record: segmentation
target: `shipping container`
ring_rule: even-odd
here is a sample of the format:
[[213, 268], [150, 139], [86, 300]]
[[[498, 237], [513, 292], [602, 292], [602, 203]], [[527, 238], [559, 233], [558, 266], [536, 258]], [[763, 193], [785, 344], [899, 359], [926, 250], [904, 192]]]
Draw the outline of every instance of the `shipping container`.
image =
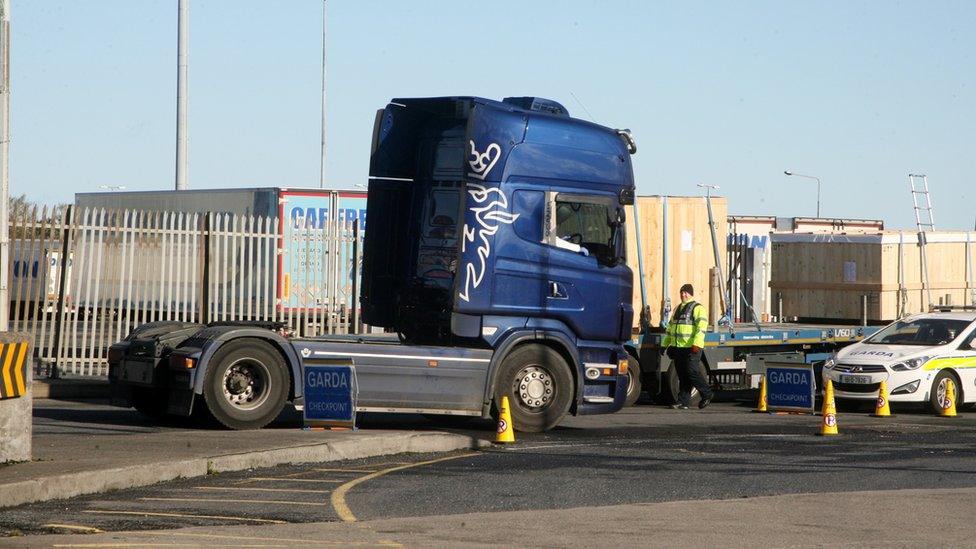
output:
[[[673, 307], [680, 303], [678, 292], [682, 284], [691, 283], [695, 289], [695, 300], [708, 308], [710, 301], [710, 270], [716, 266], [711, 235], [708, 223], [707, 205], [704, 197], [685, 197], [643, 196], [635, 198], [643, 253], [644, 284], [647, 293], [651, 327], [661, 325], [665, 301], [669, 298]], [[720, 261], [725, 262], [728, 228], [727, 216], [728, 204], [724, 197], [711, 197]], [[641, 305], [635, 222], [627, 222], [627, 260], [635, 275], [634, 292], [634, 311], [640, 311]], [[634, 327], [638, 327], [639, 315], [635, 314]], [[633, 209], [627, 209], [628, 216], [633, 215]], [[719, 311], [712, 311], [716, 316], [720, 316]], [[729, 273], [723, 264], [723, 273]]]
[[974, 282], [973, 247], [976, 243], [976, 233], [936, 231], [926, 233], [925, 248], [929, 286], [925, 288], [918, 235], [914, 232], [885, 231], [877, 234], [846, 235], [826, 234], [772, 234], [772, 272], [770, 286], [774, 300], [782, 299], [783, 316], [811, 320], [866, 320], [872, 323], [886, 323], [907, 314], [927, 311], [932, 304], [972, 305], [976, 302]]

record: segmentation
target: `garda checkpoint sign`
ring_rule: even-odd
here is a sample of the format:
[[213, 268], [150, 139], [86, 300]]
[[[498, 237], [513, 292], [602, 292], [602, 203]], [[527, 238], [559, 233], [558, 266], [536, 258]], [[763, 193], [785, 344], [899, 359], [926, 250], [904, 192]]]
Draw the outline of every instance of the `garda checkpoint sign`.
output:
[[815, 412], [815, 388], [813, 368], [812, 364], [775, 362], [766, 362], [766, 377], [767, 403], [768, 409], [773, 410]]
[[313, 427], [340, 427], [355, 428], [355, 414], [358, 391], [355, 368], [352, 359], [345, 360], [318, 360], [313, 364], [303, 363], [304, 393], [304, 407], [303, 414], [305, 426]]

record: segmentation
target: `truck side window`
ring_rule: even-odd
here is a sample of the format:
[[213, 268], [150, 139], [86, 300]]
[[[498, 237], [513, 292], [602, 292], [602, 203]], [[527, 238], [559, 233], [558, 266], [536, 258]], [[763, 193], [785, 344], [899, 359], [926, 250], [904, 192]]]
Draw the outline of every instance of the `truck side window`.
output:
[[594, 256], [599, 259], [610, 258], [614, 255], [613, 250], [613, 229], [609, 222], [610, 218], [608, 206], [603, 204], [573, 201], [557, 198], [555, 205], [555, 242], [556, 247], [575, 251], [584, 255]]

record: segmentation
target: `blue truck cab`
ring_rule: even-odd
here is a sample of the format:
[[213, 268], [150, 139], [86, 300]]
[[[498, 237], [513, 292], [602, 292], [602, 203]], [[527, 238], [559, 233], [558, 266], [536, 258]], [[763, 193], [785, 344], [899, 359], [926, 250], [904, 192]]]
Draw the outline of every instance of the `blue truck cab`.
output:
[[[625, 207], [633, 204], [635, 189], [630, 155], [637, 151], [630, 133], [571, 118], [563, 106], [551, 100], [523, 96], [497, 101], [474, 97], [394, 99], [376, 115], [372, 142], [361, 294], [362, 318], [368, 325], [385, 328], [387, 334], [292, 339], [269, 326], [218, 325], [147, 328], [159, 348], [142, 350], [158, 360], [141, 368], [127, 350], [147, 346], [136, 332], [110, 352], [110, 377], [122, 400], [134, 404], [148, 387], [165, 388], [162, 407], [171, 413], [186, 413], [201, 396], [212, 416], [231, 428], [255, 428], [271, 421], [287, 399], [302, 405], [302, 366], [339, 358], [352, 358], [357, 369], [359, 411], [405, 412], [490, 417], [503, 396], [509, 397], [515, 428], [526, 431], [550, 430], [567, 414], [613, 413], [625, 405], [630, 359], [624, 344], [631, 339], [633, 274], [624, 261]], [[232, 396], [258, 376], [268, 409], [240, 406]], [[254, 366], [228, 372], [241, 362]], [[166, 345], [165, 334], [181, 331]], [[287, 388], [270, 387], [279, 378]]]

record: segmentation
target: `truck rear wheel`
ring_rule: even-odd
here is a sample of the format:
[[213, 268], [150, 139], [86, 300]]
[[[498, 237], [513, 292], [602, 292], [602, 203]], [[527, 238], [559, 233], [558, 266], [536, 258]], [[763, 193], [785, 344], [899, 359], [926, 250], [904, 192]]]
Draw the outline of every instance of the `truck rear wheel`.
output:
[[[672, 363], [667, 372], [662, 373], [661, 378], [661, 388], [657, 400], [660, 404], [669, 405], [677, 403], [680, 398], [680, 381], [677, 373], [675, 364]], [[697, 405], [700, 396], [698, 390], [692, 387], [690, 401], [691, 406]]]
[[642, 390], [642, 375], [639, 361], [630, 355], [628, 358], [628, 387], [625, 402], [626, 407], [633, 406], [639, 400]]
[[516, 349], [502, 362], [495, 389], [494, 401], [496, 414], [503, 396], [508, 396], [515, 430], [525, 432], [540, 432], [552, 429], [565, 417], [573, 400], [573, 379], [568, 365], [561, 355], [551, 348], [540, 345], [527, 345]]
[[230, 429], [240, 430], [261, 428], [276, 418], [284, 406], [288, 393], [288, 375], [284, 359], [275, 349], [265, 342], [255, 338], [244, 338], [228, 342], [215, 353], [206, 372], [203, 394], [207, 409], [216, 421]]

